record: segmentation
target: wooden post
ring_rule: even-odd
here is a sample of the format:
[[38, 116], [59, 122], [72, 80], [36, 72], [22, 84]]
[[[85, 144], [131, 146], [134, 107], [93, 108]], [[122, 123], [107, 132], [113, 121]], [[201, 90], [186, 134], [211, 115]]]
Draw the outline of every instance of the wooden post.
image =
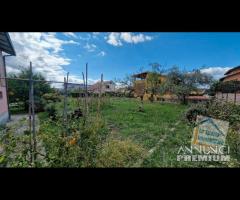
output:
[[84, 95], [84, 124], [85, 126], [86, 118], [86, 114], [87, 110], [86, 105], [87, 107], [86, 103], [87, 105], [86, 98], [86, 87], [85, 83], [86, 85], [85, 80], [84, 73], [82, 72], [83, 81], [84, 87], [84, 92], [85, 90]]
[[98, 116], [100, 112], [101, 99], [102, 91], [103, 78], [103, 74], [101, 74], [101, 80], [99, 89], [99, 93], [98, 104]]
[[236, 104], [236, 95], [237, 91], [235, 91], [234, 94], [234, 104]]
[[236, 97], [237, 89], [237, 82], [235, 82], [234, 87], [234, 104], [236, 104], [236, 100], [237, 96]]
[[67, 134], [68, 134], [68, 126], [67, 111], [67, 91], [68, 79], [69, 73], [67, 73], [67, 77], [68, 78], [64, 77], [64, 102], [63, 117], [63, 122], [65, 131], [64, 135]]
[[86, 80], [85, 82], [86, 84], [86, 115], [88, 115], [88, 63], [86, 63], [86, 78], [85, 76]]
[[36, 137], [35, 122], [35, 112], [34, 97], [34, 91], [33, 82], [32, 77], [33, 79], [32, 66], [32, 62], [30, 62], [30, 88], [31, 104], [31, 110], [32, 122], [32, 126], [33, 142], [33, 161], [37, 160], [36, 159], [36, 150], [37, 144]]
[[29, 137], [30, 143], [30, 161], [32, 164], [33, 158], [33, 153], [32, 138], [32, 115], [31, 117], [32, 113], [31, 111], [32, 109], [31, 91], [31, 84], [32, 80], [30, 79], [32, 79], [31, 72], [31, 62], [30, 65], [30, 69], [29, 84], [29, 103], [28, 101], [29, 107], [29, 114], [28, 112], [29, 118], [29, 133], [30, 137], [29, 135], [30, 139]]

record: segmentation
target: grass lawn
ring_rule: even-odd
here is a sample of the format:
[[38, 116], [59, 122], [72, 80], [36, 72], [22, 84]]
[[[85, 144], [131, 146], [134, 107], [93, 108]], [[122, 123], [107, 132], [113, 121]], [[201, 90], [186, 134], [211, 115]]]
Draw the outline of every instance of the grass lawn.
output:
[[180, 145], [190, 145], [190, 141], [192, 136], [192, 130], [182, 119], [183, 112], [187, 109], [187, 106], [175, 104], [171, 104], [155, 102], [156, 103], [144, 102], [144, 112], [139, 112], [138, 108], [140, 104], [136, 99], [112, 99], [110, 105], [106, 105], [102, 110], [102, 114], [104, 118], [111, 127], [113, 131], [123, 137], [130, 137], [135, 142], [144, 146], [149, 151], [153, 153], [145, 159], [141, 165], [144, 167], [167, 167], [179, 165], [176, 161], [176, 156]]
[[[185, 121], [183, 116], [188, 106], [178, 104], [154, 102], [155, 103], [145, 102], [143, 106], [144, 111], [140, 113], [139, 108], [140, 103], [137, 99], [119, 98], [112, 98], [110, 99], [105, 99], [101, 110], [101, 114], [107, 125], [111, 136], [124, 139], [129, 139], [142, 147], [148, 152], [146, 157], [135, 166], [140, 167], [227, 167], [223, 164], [218, 162], [191, 162], [177, 161], [177, 153], [181, 145], [190, 147], [193, 132], [193, 128]], [[89, 107], [90, 115], [96, 115], [96, 100], [93, 104], [89, 103]], [[76, 106], [76, 100], [69, 97], [69, 104], [68, 109], [73, 110]], [[62, 111], [62, 103], [57, 105], [60, 114]], [[57, 132], [51, 128], [49, 130]], [[40, 115], [40, 119], [44, 117]]]

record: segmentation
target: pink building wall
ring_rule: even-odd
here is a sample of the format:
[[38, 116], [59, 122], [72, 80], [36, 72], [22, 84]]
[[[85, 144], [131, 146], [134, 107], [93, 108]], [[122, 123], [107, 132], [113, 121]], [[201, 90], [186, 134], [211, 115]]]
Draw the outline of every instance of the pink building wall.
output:
[[[0, 124], [2, 124], [6, 122], [8, 118], [8, 111], [7, 98], [6, 87], [6, 83], [4, 79], [0, 79], [0, 94], [1, 92], [0, 101]], [[4, 67], [2, 53], [0, 50], [0, 75], [1, 77], [5, 76], [5, 71], [3, 65]]]

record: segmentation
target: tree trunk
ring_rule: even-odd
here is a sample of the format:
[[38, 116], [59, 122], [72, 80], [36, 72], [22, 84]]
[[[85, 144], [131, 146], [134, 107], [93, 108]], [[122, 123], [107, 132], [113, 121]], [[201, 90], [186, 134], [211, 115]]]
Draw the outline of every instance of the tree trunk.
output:
[[183, 99], [183, 104], [186, 105], [187, 103], [186, 96], [184, 94]]

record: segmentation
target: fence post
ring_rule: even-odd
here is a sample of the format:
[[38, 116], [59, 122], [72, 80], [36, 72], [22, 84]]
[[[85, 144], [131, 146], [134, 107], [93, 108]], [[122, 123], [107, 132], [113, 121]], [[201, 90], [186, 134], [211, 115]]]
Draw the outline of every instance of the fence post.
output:
[[67, 111], [67, 91], [68, 79], [69, 73], [67, 73], [67, 77], [68, 78], [64, 77], [64, 101], [63, 116], [63, 122], [65, 131], [64, 135], [67, 134], [68, 134], [68, 126]]
[[103, 78], [103, 74], [101, 74], [101, 79], [99, 92], [98, 103], [98, 116], [100, 112], [101, 99], [102, 91]]
[[86, 84], [86, 115], [88, 115], [88, 63], [86, 63], [86, 78], [85, 76], [86, 80], [85, 82]]
[[86, 118], [86, 110], [87, 112], [86, 105], [87, 107], [86, 103], [87, 105], [86, 98], [86, 87], [85, 83], [86, 85], [85, 80], [84, 73], [82, 72], [83, 81], [84, 87], [84, 119], [83, 123], [85, 126]]
[[30, 93], [31, 107], [30, 112], [31, 110], [31, 121], [33, 122], [31, 122], [33, 138], [33, 159], [30, 159], [35, 162], [36, 158], [36, 151], [37, 143], [36, 138], [35, 121], [35, 113], [34, 98], [34, 94], [33, 79], [32, 66], [32, 62], [30, 62]]
[[28, 101], [29, 107], [29, 114], [28, 112], [29, 118], [29, 131], [30, 139], [29, 137], [30, 141], [30, 161], [32, 164], [33, 158], [33, 153], [32, 138], [32, 115], [31, 117], [32, 113], [31, 111], [32, 109], [32, 103], [31, 96], [32, 98], [31, 93], [31, 84], [32, 80], [30, 79], [32, 79], [31, 72], [31, 61], [30, 64], [30, 69], [29, 84], [29, 103]]
[[237, 92], [235, 90], [234, 95], [234, 104], [236, 104], [236, 94]]

